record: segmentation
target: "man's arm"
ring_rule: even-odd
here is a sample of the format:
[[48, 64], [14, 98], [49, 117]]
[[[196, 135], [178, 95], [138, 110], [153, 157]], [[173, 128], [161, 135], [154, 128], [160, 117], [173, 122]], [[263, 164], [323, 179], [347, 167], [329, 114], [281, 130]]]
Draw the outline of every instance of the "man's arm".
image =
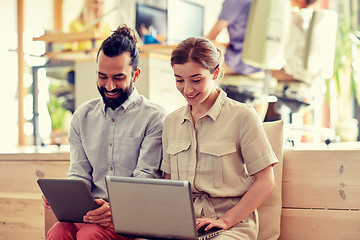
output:
[[164, 113], [159, 112], [149, 121], [147, 129], [144, 135], [144, 138], [142, 142], [140, 147], [140, 151], [136, 168], [133, 173], [133, 177], [157, 178], [161, 178], [160, 164], [162, 159], [162, 136], [163, 122], [165, 117]]
[[68, 172], [68, 178], [76, 179], [80, 179], [85, 181], [91, 189], [92, 185], [92, 175], [91, 177], [92, 168], [88, 160], [83, 146], [80, 132], [79, 123], [78, 119], [76, 115], [74, 115], [71, 123], [68, 136], [68, 140], [70, 145], [70, 166]]
[[[78, 118], [74, 114], [71, 124], [68, 138], [70, 146], [70, 162], [71, 162], [68, 173], [68, 178], [74, 178], [84, 180], [88, 184], [91, 190], [93, 183], [91, 174], [93, 170], [87, 158], [82, 142]], [[110, 208], [109, 203], [102, 199], [95, 199], [96, 202], [99, 208], [88, 212], [83, 218], [84, 222], [100, 225], [104, 227], [112, 227], [112, 221]]]

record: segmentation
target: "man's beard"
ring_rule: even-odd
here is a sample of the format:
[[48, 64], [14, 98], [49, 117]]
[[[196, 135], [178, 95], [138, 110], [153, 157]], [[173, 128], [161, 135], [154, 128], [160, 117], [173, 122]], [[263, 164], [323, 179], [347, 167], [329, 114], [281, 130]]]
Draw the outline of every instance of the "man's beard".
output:
[[[130, 85], [128, 88], [124, 89], [118, 88], [114, 89], [111, 91], [106, 91], [108, 90], [104, 87], [99, 87], [97, 83], [97, 86], [98, 90], [101, 95], [106, 106], [112, 108], [110, 109], [114, 110], [123, 104], [129, 97], [133, 90], [133, 83], [132, 81]], [[120, 93], [120, 95], [116, 98], [108, 98], [105, 94], [105, 92], [112, 93]]]

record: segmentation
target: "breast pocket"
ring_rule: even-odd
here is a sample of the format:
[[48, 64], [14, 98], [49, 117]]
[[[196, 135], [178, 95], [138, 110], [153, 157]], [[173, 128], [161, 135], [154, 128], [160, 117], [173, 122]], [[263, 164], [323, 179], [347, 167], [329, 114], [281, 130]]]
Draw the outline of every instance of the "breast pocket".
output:
[[167, 155], [168, 153], [170, 157], [171, 169], [171, 173], [172, 179], [177, 180], [187, 180], [188, 173], [189, 155], [189, 151], [188, 151], [191, 145], [190, 141], [180, 141], [175, 142], [169, 142], [169, 144], [167, 150]]
[[[116, 160], [115, 165], [119, 168], [127, 168], [132, 171], [135, 169], [138, 162], [138, 160], [140, 152], [140, 147], [142, 143], [143, 139], [142, 137], [135, 137], [128, 136], [124, 137], [121, 137], [123, 138], [117, 140], [116, 144], [113, 149], [114, 153], [114, 159]], [[123, 163], [125, 162], [126, 164]]]
[[218, 188], [224, 186], [224, 182], [227, 186], [232, 183], [227, 181], [229, 173], [230, 175], [234, 171], [230, 169], [234, 167], [234, 160], [236, 153], [236, 144], [233, 142], [228, 142], [224, 141], [222, 142], [208, 142], [202, 143], [199, 147], [200, 156], [198, 162], [198, 169], [200, 177], [199, 182], [205, 187], [213, 187]]

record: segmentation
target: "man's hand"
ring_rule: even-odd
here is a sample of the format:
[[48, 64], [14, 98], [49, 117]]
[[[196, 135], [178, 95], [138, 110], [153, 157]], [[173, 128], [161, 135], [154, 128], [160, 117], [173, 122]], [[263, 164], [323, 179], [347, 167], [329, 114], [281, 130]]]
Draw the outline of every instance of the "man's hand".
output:
[[47, 200], [43, 194], [42, 196], [43, 204], [45, 208], [50, 209], [51, 209], [51, 208]]
[[83, 217], [84, 222], [89, 223], [96, 224], [100, 225], [104, 227], [113, 227], [111, 214], [110, 207], [109, 203], [102, 199], [96, 199], [95, 201], [100, 207], [96, 209], [90, 211]]

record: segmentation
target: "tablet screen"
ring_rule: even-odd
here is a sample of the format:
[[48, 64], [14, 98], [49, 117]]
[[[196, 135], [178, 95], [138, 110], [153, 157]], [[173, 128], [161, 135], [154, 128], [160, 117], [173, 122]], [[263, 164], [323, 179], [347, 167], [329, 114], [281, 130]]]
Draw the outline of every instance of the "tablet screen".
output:
[[96, 203], [94, 198], [91, 193], [89, 188], [85, 182], [81, 180], [67, 179], [38, 179], [37, 182], [58, 220], [61, 222], [83, 222], [83, 216], [89, 211], [97, 208], [98, 206]]

